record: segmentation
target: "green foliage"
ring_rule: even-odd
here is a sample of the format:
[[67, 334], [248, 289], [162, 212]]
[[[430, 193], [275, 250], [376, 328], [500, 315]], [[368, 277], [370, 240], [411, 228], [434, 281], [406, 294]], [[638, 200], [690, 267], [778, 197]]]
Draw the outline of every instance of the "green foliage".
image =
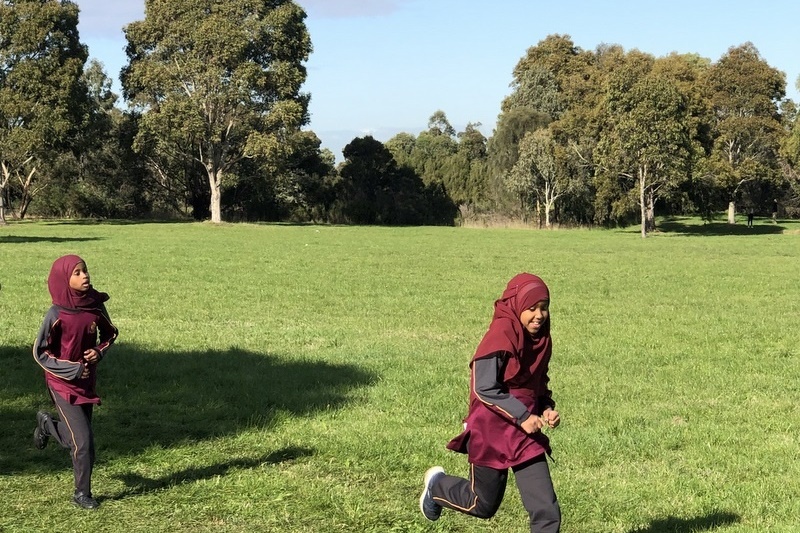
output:
[[[42, 173], [42, 162], [74, 147], [88, 102], [86, 86], [81, 78], [87, 55], [86, 47], [78, 40], [78, 7], [75, 3], [52, 0], [19, 0], [0, 3], [0, 162], [2, 166], [0, 177], [0, 197], [6, 196], [6, 188], [14, 184], [19, 205], [16, 213], [22, 219], [35, 194], [43, 187], [34, 183]], [[5, 222], [2, 202], [0, 202], [0, 223]]]
[[271, 1], [234, 0], [223, 2], [208, 0], [189, 0], [180, 3], [148, 0], [145, 5], [145, 19], [126, 26], [128, 65], [123, 72], [122, 80], [125, 97], [143, 113], [135, 147], [144, 154], [153, 153], [162, 160], [157, 169], [163, 173], [176, 166], [185, 166], [189, 160], [196, 161], [207, 175], [210, 191], [210, 209], [212, 221], [221, 222], [221, 193], [224, 177], [246, 157], [263, 158], [264, 162], [277, 167], [292, 153], [294, 133], [308, 121], [308, 95], [299, 92], [307, 74], [303, 65], [311, 51], [311, 41], [304, 23], [305, 12], [291, 0]]
[[426, 185], [410, 167], [399, 167], [392, 154], [384, 145], [370, 136], [355, 139], [342, 150], [346, 160], [339, 169], [341, 181], [333, 220], [358, 224], [404, 225], [437, 224], [452, 225], [458, 208], [447, 195], [441, 183], [435, 182]]
[[434, 113], [429, 120], [429, 129], [420, 133], [418, 137], [405, 133], [400, 133], [388, 141], [385, 146], [392, 154], [398, 166], [407, 168], [419, 175], [426, 186], [432, 190], [440, 190], [456, 204], [461, 205], [479, 203], [485, 196], [487, 185], [486, 175], [484, 171], [487, 158], [487, 140], [479, 130], [480, 124], [468, 123], [463, 132], [456, 133], [454, 128], [450, 125], [444, 112], [440, 110]]
[[598, 179], [610, 183], [609, 175], [624, 177], [622, 195], [632, 198], [634, 189], [641, 215], [640, 222], [643, 236], [654, 228], [653, 220], [656, 202], [675, 194], [689, 177], [692, 160], [691, 125], [685, 99], [671, 79], [661, 74], [652, 72], [650, 58], [634, 53], [631, 61], [612, 76], [607, 94], [607, 125], [596, 151], [596, 161], [599, 167]]
[[329, 220], [330, 211], [336, 198], [337, 188], [337, 176], [334, 166], [334, 155], [328, 151], [320, 151], [321, 140], [312, 132], [300, 132], [295, 141], [297, 148], [278, 169], [271, 165], [255, 168], [255, 161], [245, 160], [240, 165], [241, 174], [230, 187], [226, 188], [223, 198], [227, 218], [237, 220], [279, 220], [325, 222]]
[[785, 95], [785, 77], [783, 73], [769, 66], [750, 42], [732, 49], [707, 71], [706, 81], [713, 110], [712, 133], [714, 141], [712, 150], [706, 167], [730, 202], [735, 202], [743, 184], [755, 181], [776, 181], [778, 177], [778, 154], [781, 138], [784, 133], [779, 112], [779, 103]]

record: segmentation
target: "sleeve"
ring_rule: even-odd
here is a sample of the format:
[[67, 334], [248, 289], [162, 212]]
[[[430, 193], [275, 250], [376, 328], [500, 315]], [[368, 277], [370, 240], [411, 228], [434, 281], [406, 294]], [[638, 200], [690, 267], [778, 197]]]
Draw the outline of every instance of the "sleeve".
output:
[[96, 347], [97, 350], [101, 359], [105, 356], [108, 350], [118, 337], [118, 330], [111, 321], [105, 306], [101, 304], [101, 309], [100, 320], [98, 321], [99, 337], [99, 343]]
[[525, 421], [531, 414], [523, 403], [508, 392], [507, 388], [501, 382], [499, 377], [504, 364], [503, 354], [499, 352], [473, 361], [473, 386], [474, 392], [478, 399], [490, 409], [498, 414], [519, 424]]
[[63, 380], [75, 380], [82, 374], [84, 367], [83, 363], [59, 359], [57, 355], [58, 351], [53, 348], [58, 346], [61, 336], [60, 320], [58, 316], [58, 310], [55, 306], [50, 308], [45, 317], [33, 346], [33, 356], [35, 360], [44, 371]]
[[549, 364], [543, 374], [542, 381], [542, 385], [544, 392], [538, 397], [537, 402], [538, 410], [539, 408], [541, 414], [548, 409], [555, 409], [556, 404], [552, 397], [552, 392], [549, 387], [549, 377], [548, 373], [549, 369]]

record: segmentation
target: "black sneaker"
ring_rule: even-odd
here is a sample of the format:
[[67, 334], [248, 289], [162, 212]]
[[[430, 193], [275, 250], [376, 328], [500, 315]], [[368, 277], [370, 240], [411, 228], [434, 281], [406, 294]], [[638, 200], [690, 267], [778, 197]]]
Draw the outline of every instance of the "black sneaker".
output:
[[50, 418], [49, 414], [40, 410], [37, 414], [37, 426], [34, 431], [33, 438], [34, 446], [40, 450], [45, 448], [49, 440], [49, 436], [46, 425]]
[[99, 502], [92, 497], [91, 493], [76, 492], [73, 496], [72, 500], [73, 504], [80, 508], [87, 509], [95, 509], [99, 507]]
[[431, 521], [435, 521], [439, 519], [442, 511], [442, 507], [434, 501], [430, 491], [432, 486], [437, 479], [445, 473], [442, 467], [436, 466], [427, 470], [424, 476], [423, 486], [423, 490], [419, 500], [420, 509], [425, 518]]

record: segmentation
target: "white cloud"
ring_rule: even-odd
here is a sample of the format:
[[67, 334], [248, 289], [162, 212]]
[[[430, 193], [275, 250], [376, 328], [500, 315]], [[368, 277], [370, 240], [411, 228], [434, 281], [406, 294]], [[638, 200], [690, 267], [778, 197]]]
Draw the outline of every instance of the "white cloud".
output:
[[389, 15], [401, 8], [402, 5], [416, 0], [296, 0], [306, 11], [310, 17], [321, 18], [340, 18], [363, 17], [382, 16]]

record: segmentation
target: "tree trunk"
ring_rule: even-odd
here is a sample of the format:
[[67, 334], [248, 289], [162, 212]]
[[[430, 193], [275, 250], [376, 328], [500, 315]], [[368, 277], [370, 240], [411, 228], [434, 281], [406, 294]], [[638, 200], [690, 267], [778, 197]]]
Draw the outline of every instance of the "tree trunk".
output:
[[5, 217], [5, 195], [6, 193], [5, 188], [0, 188], [0, 225], [6, 225], [8, 224]]
[[8, 225], [5, 215], [6, 207], [5, 201], [7, 192], [7, 187], [10, 177], [10, 171], [7, 165], [3, 161], [0, 165], [0, 169], [2, 169], [2, 176], [0, 176], [0, 225]]
[[644, 171], [640, 169], [639, 184], [639, 202], [640, 206], [641, 228], [641, 234], [642, 238], [647, 238], [647, 219], [645, 197], [645, 180]]
[[646, 228], [647, 232], [651, 232], [655, 231], [655, 204], [654, 195], [652, 189], [648, 189], [646, 196], [647, 201], [646, 216]]
[[734, 224], [736, 223], [735, 218], [735, 204], [734, 200], [729, 202], [728, 211], [728, 223], [730, 224]]
[[20, 205], [18, 211], [18, 216], [19, 220], [23, 220], [32, 201], [32, 197], [29, 195], [25, 195], [20, 201]]
[[545, 205], [545, 226], [547, 229], [551, 229], [551, 225], [550, 214], [552, 209], [552, 205], [550, 202], [546, 202]]
[[222, 223], [221, 214], [221, 185], [222, 171], [217, 169], [209, 169], [208, 173], [211, 197], [210, 201], [211, 223]]

